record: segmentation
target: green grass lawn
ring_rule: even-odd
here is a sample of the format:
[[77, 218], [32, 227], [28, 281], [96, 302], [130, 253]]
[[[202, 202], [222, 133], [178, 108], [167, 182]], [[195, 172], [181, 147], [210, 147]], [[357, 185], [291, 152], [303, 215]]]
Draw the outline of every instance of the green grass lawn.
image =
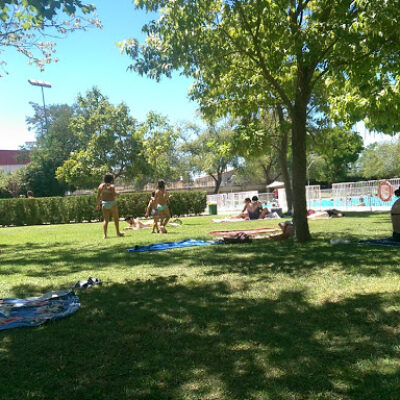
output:
[[[126, 249], [134, 245], [191, 238], [210, 239], [207, 233], [212, 230], [277, 225], [277, 221], [222, 224], [212, 224], [210, 217], [184, 218], [182, 227], [170, 228], [168, 235], [153, 235], [148, 231], [128, 232], [125, 238], [116, 238], [114, 227], [110, 225], [110, 239], [103, 241], [101, 224], [81, 224], [8, 228], [0, 229], [0, 297], [27, 297], [70, 286], [92, 275], [104, 281], [102, 286], [79, 292], [82, 308], [72, 316], [37, 327], [0, 331], [0, 400], [42, 399], [165, 400], [330, 399], [400, 400], [400, 313], [399, 248], [361, 246], [356, 243], [360, 239], [386, 237], [392, 234], [389, 214], [350, 214], [344, 218], [309, 222], [314, 240], [305, 244], [256, 241], [251, 244], [212, 246], [143, 253], [127, 253]], [[332, 246], [328, 241], [335, 236], [349, 238], [352, 243]]]

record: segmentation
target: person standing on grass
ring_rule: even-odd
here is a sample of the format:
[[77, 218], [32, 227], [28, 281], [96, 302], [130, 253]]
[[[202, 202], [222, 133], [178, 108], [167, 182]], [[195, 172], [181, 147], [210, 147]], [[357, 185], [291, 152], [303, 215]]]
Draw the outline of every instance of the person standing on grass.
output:
[[171, 216], [169, 210], [167, 203], [169, 198], [169, 194], [166, 190], [165, 183], [162, 179], [158, 181], [157, 189], [155, 193], [155, 201], [157, 204], [157, 209], [159, 213], [160, 221], [160, 233], [167, 233], [166, 226]]
[[145, 215], [146, 219], [150, 215], [150, 213], [153, 218], [153, 226], [152, 233], [156, 233], [155, 232], [159, 233], [158, 221], [159, 217], [159, 213], [157, 207], [157, 203], [155, 197], [155, 192], [152, 192], [152, 195], [148, 204]]
[[114, 178], [111, 173], [106, 173], [104, 176], [104, 182], [98, 186], [97, 201], [97, 208], [98, 210], [102, 209], [104, 219], [103, 223], [104, 239], [108, 238], [107, 237], [107, 231], [108, 225], [111, 215], [112, 215], [115, 224], [116, 232], [119, 237], [124, 236], [124, 234], [120, 232], [119, 227], [119, 219], [118, 210], [116, 202], [116, 198], [119, 194], [115, 191], [115, 187], [113, 184]]
[[[399, 242], [400, 242], [400, 198], [396, 200], [391, 209], [391, 219], [392, 223], [393, 231], [392, 237], [394, 241]], [[400, 186], [398, 189], [393, 192], [396, 197], [400, 197]]]

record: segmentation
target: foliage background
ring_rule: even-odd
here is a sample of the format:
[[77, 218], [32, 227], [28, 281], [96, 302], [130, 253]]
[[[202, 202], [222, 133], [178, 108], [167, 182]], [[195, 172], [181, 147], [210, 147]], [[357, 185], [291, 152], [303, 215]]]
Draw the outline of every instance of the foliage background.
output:
[[[79, 196], [59, 197], [37, 198], [28, 199], [24, 198], [10, 199], [0, 199], [0, 225], [6, 226], [11, 225], [19, 226], [23, 225], [54, 224], [76, 222], [100, 220], [102, 217], [101, 211], [96, 210], [96, 195], [89, 196]], [[193, 191], [191, 192], [172, 192], [169, 202], [170, 211], [172, 216], [191, 215], [197, 215], [203, 213], [206, 207], [206, 192], [201, 192]], [[120, 216], [132, 215], [135, 217], [143, 217], [150, 198], [150, 193], [134, 193], [130, 194], [123, 194], [117, 198], [117, 202]]]

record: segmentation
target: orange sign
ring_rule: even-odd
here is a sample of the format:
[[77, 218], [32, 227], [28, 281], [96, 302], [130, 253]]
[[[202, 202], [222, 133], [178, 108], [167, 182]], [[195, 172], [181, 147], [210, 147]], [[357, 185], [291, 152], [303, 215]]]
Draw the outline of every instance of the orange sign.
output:
[[393, 187], [388, 181], [384, 181], [380, 183], [378, 190], [378, 195], [381, 200], [385, 202], [388, 201], [390, 201], [392, 197], [394, 192]]

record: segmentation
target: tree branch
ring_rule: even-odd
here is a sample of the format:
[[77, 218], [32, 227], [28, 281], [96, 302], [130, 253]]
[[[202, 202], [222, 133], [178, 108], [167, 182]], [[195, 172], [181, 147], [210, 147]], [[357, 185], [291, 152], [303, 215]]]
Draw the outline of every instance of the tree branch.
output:
[[279, 83], [272, 75], [269, 71], [265, 64], [264, 58], [258, 38], [254, 33], [249, 23], [244, 14], [241, 4], [237, 2], [238, 6], [239, 14], [242, 19], [244, 25], [248, 32], [252, 38], [253, 45], [258, 57], [258, 61], [248, 52], [246, 52], [251, 59], [260, 65], [264, 77], [272, 86], [277, 92], [283, 101], [290, 111], [294, 110], [288, 97]]

